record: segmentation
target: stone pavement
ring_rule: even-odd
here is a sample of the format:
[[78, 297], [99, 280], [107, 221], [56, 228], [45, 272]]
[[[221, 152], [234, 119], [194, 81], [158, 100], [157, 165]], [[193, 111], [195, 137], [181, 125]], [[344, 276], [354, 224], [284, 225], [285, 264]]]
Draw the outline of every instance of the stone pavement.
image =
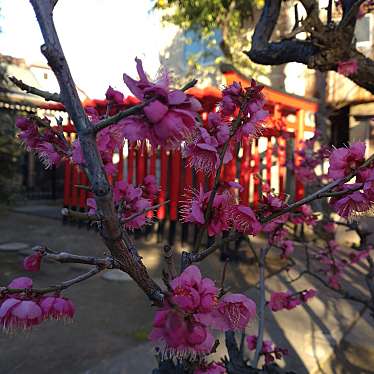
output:
[[[105, 276], [98, 276], [66, 291], [66, 295], [72, 298], [77, 308], [76, 318], [73, 324], [51, 321], [33, 331], [12, 336], [0, 335], [0, 374], [7, 374], [65, 374], [104, 374], [149, 374], [155, 363], [151, 344], [147, 342], [147, 335], [151, 327], [153, 311], [145, 297], [127, 276], [121, 281], [112, 281], [118, 277], [109, 271]], [[313, 287], [319, 290], [318, 296], [308, 304], [288, 312], [266, 313], [266, 336], [271, 338], [277, 345], [289, 349], [290, 353], [282, 364], [298, 373], [374, 373], [374, 337], [372, 321], [366, 312], [361, 319], [362, 310], [359, 305], [340, 299], [331, 291], [326, 290], [313, 279], [302, 278], [290, 285], [296, 290]], [[16, 275], [26, 275], [20, 266], [25, 249], [2, 252], [1, 248], [15, 242], [28, 245], [45, 244], [56, 250], [64, 250], [82, 254], [100, 254], [105, 250], [101, 240], [95, 231], [68, 225], [62, 225], [60, 221], [27, 214], [4, 211], [0, 213], [0, 284], [5, 284]], [[229, 264], [226, 283], [234, 292], [245, 291], [256, 300], [258, 295], [255, 285], [258, 275], [256, 267], [245, 264]], [[83, 265], [63, 265], [48, 263], [43, 266], [42, 271], [34, 275], [36, 285], [47, 285], [67, 279], [82, 272]], [[152, 276], [160, 280], [162, 267], [161, 246], [152, 241], [141, 240], [138, 245]], [[286, 264], [273, 254], [268, 260], [268, 270], [272, 275], [267, 282], [267, 291], [290, 289], [286, 272], [277, 272]], [[221, 273], [222, 265], [216, 254], [202, 263], [202, 273], [218, 280]], [[361, 293], [366, 290], [358, 281], [363, 265], [359, 265], [348, 274], [346, 281], [352, 292]], [[296, 268], [291, 271], [293, 277], [303, 262], [303, 251], [296, 251]], [[256, 333], [255, 323], [248, 327], [248, 333]], [[346, 240], [343, 232], [340, 240]], [[218, 351], [222, 353], [223, 346]]]

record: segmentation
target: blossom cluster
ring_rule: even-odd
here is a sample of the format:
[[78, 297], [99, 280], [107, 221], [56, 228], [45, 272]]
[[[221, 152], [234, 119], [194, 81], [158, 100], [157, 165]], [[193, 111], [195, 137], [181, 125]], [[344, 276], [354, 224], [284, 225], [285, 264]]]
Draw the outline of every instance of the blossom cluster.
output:
[[328, 172], [328, 176], [334, 180], [341, 179], [347, 177], [358, 169], [355, 183], [341, 183], [332, 191], [337, 194], [330, 199], [330, 204], [335, 211], [343, 218], [349, 218], [355, 215], [367, 212], [371, 209], [374, 196], [374, 170], [370, 166], [364, 167], [366, 145], [362, 142], [356, 142], [347, 147], [338, 148], [334, 150], [329, 158], [330, 164]]
[[[0, 326], [6, 331], [12, 331], [16, 329], [29, 329], [34, 326], [39, 324], [48, 319], [73, 319], [75, 312], [75, 308], [72, 302], [68, 299], [56, 294], [52, 296], [35, 296], [32, 291], [33, 281], [27, 277], [19, 277], [10, 282], [3, 292], [0, 288]], [[9, 289], [19, 290], [19, 292], [9, 294], [5, 291]]]
[[182, 221], [193, 223], [199, 226], [207, 225], [208, 236], [217, 235], [232, 228], [241, 233], [255, 235], [261, 231], [261, 225], [257, 217], [251, 208], [246, 205], [236, 204], [234, 196], [229, 190], [225, 188], [220, 192], [216, 193], [212, 201], [211, 214], [208, 220], [205, 216], [206, 211], [211, 197], [212, 191], [204, 192], [201, 186], [199, 191], [192, 191], [191, 195], [184, 205], [181, 210]]
[[34, 151], [40, 158], [46, 168], [49, 168], [53, 165], [58, 165], [66, 157], [70, 156], [70, 148], [64, 137], [62, 127], [60, 126], [50, 126], [50, 121], [47, 119], [40, 119], [20, 117], [16, 121], [16, 127], [21, 130], [18, 135], [19, 138], [23, 143], [28, 151]]
[[313, 289], [308, 289], [310, 290], [305, 290], [298, 293], [294, 293], [294, 294], [289, 291], [285, 292], [273, 292], [268, 303], [269, 308], [274, 312], [286, 309], [286, 310], [290, 310], [295, 308], [303, 303], [308, 301], [308, 300], [316, 295], [317, 291]]
[[[262, 347], [259, 354], [264, 356], [265, 362], [266, 365], [271, 363], [275, 361], [275, 359], [282, 359], [283, 356], [288, 354], [288, 350], [286, 349], [275, 346], [273, 342], [269, 340], [264, 340], [262, 344]], [[247, 344], [249, 350], [252, 351], [256, 349], [257, 341], [257, 336], [253, 335], [249, 335], [251, 336], [247, 336], [246, 340]]]
[[[114, 184], [113, 193], [114, 203], [116, 207], [120, 221], [123, 225], [125, 229], [131, 230], [140, 229], [147, 223], [146, 211], [151, 207], [151, 200], [153, 200], [159, 191], [155, 176], [151, 175], [147, 175], [144, 179], [142, 185], [137, 187], [125, 181], [118, 181]], [[87, 198], [87, 206], [90, 208], [88, 213], [92, 215], [96, 214], [97, 210], [96, 202], [94, 198]]]
[[165, 302], [164, 306], [156, 312], [150, 339], [154, 341], [162, 341], [165, 346], [165, 351], [182, 358], [200, 358], [210, 353], [214, 345], [214, 338], [212, 334], [212, 329], [223, 331], [244, 329], [247, 325], [256, 316], [256, 305], [252, 300], [241, 294], [227, 294], [219, 299], [219, 290], [211, 279], [202, 277], [198, 267], [191, 265], [184, 270], [181, 275], [171, 281], [171, 295]]
[[[188, 158], [190, 163], [196, 170], [200, 170], [209, 174], [218, 169], [220, 162], [220, 158], [222, 153], [222, 163], [226, 165], [232, 158], [232, 152], [234, 145], [244, 137], [251, 139], [259, 136], [268, 113], [264, 108], [265, 102], [264, 97], [261, 93], [263, 86], [257, 85], [255, 81], [251, 81], [251, 86], [243, 89], [240, 83], [235, 82], [222, 91], [222, 100], [219, 104], [218, 111], [209, 113], [206, 125], [197, 127], [193, 134], [187, 139], [184, 148], [184, 156]], [[231, 119], [236, 116], [234, 120]]]
[[150, 102], [144, 107], [143, 111], [139, 114], [128, 117], [119, 122], [120, 127], [122, 128], [124, 137], [130, 141], [134, 141], [148, 139], [153, 146], [161, 145], [170, 148], [180, 144], [194, 129], [196, 115], [202, 108], [200, 102], [196, 99], [180, 90], [172, 90], [170, 87], [170, 80], [168, 74], [164, 73], [160, 80], [154, 83], [150, 82], [144, 70], [140, 59], [136, 59], [136, 64], [139, 77], [138, 81], [133, 79], [126, 74], [123, 75], [124, 82], [135, 97], [143, 102], [149, 100]]

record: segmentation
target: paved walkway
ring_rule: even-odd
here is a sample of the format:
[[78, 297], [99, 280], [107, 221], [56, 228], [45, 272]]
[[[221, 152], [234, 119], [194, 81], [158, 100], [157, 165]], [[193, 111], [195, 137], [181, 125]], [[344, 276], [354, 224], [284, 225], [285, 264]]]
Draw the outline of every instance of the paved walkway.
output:
[[[70, 289], [66, 293], [74, 302], [77, 308], [76, 318], [73, 324], [50, 321], [33, 331], [12, 336], [0, 335], [0, 374], [23, 374], [76, 374], [99, 374], [103, 373], [124, 374], [148, 374], [154, 365], [152, 346], [146, 340], [151, 327], [153, 311], [145, 297], [132, 281], [114, 282], [97, 277]], [[337, 298], [335, 294], [323, 288], [312, 279], [301, 279], [291, 285], [297, 290], [313, 287], [320, 290], [318, 296], [307, 305], [288, 312], [268, 313], [266, 317], [266, 335], [282, 347], [288, 348], [290, 353], [283, 364], [299, 373], [371, 373], [369, 356], [374, 357], [374, 337], [372, 323], [367, 315], [359, 319], [362, 310], [359, 306]], [[99, 237], [94, 231], [63, 224], [57, 220], [21, 213], [2, 211], [0, 215], [0, 245], [12, 242], [25, 243], [29, 248], [37, 244], [45, 244], [56, 250], [64, 250], [82, 254], [101, 254], [105, 249]], [[226, 283], [234, 292], [245, 291], [256, 300], [258, 295], [254, 286], [258, 276], [256, 267], [242, 264], [229, 264]], [[82, 272], [82, 265], [63, 265], [48, 263], [34, 277], [36, 285], [47, 285], [67, 279]], [[0, 284], [5, 284], [16, 275], [26, 275], [20, 266], [25, 250], [18, 251], [0, 252]], [[160, 280], [163, 263], [160, 254], [161, 246], [152, 241], [141, 240], [138, 245], [152, 276]], [[285, 290], [288, 286], [285, 272], [277, 273], [285, 265], [274, 254], [269, 261], [269, 270], [273, 275], [267, 283], [268, 290]], [[219, 280], [222, 266], [216, 253], [202, 264], [203, 274]], [[364, 288], [358, 282], [358, 275], [363, 269], [358, 266], [348, 274], [347, 281], [353, 292], [364, 292]], [[303, 261], [301, 250], [296, 254], [297, 270]], [[255, 333], [256, 323], [248, 327], [248, 333]], [[366, 357], [357, 358], [364, 351]], [[364, 342], [359, 338], [364, 336]]]

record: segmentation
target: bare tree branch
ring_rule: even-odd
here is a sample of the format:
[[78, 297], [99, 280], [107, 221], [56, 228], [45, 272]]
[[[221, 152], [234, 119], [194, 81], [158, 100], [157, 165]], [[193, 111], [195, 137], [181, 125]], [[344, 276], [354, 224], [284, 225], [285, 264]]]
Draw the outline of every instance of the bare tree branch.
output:
[[99, 214], [103, 216], [102, 225], [102, 236], [113, 257], [120, 265], [120, 269], [128, 273], [143, 290], [151, 300], [161, 304], [163, 300], [163, 295], [160, 288], [150, 277], [139, 256], [136, 256], [131, 248], [132, 242], [126, 231], [122, 231], [115, 209], [113, 201], [111, 187], [106, 175], [101, 157], [96, 144], [96, 135], [81, 103], [57, 34], [53, 20], [53, 7], [56, 1], [48, 2], [41, 0], [30, 0], [35, 12], [45, 43], [40, 49], [43, 53], [57, 78], [60, 88], [62, 101], [76, 127], [87, 169], [87, 175], [91, 185], [97, 205]]
[[[281, 0], [266, 0], [259, 20], [252, 38], [251, 50], [245, 52], [253, 62], [266, 65], [277, 65], [292, 62], [302, 63], [313, 69], [321, 71], [337, 71], [339, 62], [353, 59], [357, 61], [358, 71], [347, 78], [374, 94], [374, 61], [357, 51], [353, 42], [356, 20], [359, 9], [364, 0], [351, 0], [343, 1], [343, 16], [341, 21], [338, 25], [331, 21], [324, 25], [319, 18], [319, 8], [316, 0], [300, 0], [308, 15], [298, 28], [281, 40], [270, 42], [271, 37], [279, 18], [281, 6]], [[294, 37], [301, 31], [305, 31], [308, 35], [307, 40], [299, 40]], [[331, 5], [327, 10], [331, 10]]]
[[30, 93], [38, 96], [43, 98], [47, 101], [50, 101], [61, 102], [61, 98], [59, 94], [57, 93], [53, 93], [46, 91], [30, 86], [26, 84], [21, 80], [20, 80], [13, 76], [10, 76], [9, 79], [10, 81], [22, 90], [28, 93]]
[[39, 289], [32, 288], [30, 289], [18, 289], [6, 287], [0, 287], [0, 295], [15, 294], [21, 293], [30, 294], [41, 295], [54, 292], [59, 292], [66, 289], [75, 284], [79, 283], [88, 279], [92, 277], [103, 270], [105, 268], [97, 266], [89, 271], [69, 280], [56, 285], [45, 288]]

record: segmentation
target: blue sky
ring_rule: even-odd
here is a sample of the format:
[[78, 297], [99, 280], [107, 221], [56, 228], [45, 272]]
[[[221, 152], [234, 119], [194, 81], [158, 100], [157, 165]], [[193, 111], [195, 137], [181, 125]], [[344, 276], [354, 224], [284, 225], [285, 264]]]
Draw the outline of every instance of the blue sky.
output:
[[[62, 45], [76, 83], [92, 97], [103, 97], [105, 91], [109, 84], [118, 89], [125, 91], [121, 73], [126, 72], [132, 76], [136, 75], [134, 59], [137, 56], [143, 59], [146, 71], [152, 76], [156, 74], [159, 68], [159, 52], [171, 34], [161, 28], [159, 14], [150, 11], [151, 7], [151, 0], [60, 0], [55, 9], [55, 21]], [[26, 59], [30, 63], [46, 62], [39, 50], [43, 40], [32, 8], [28, 0], [0, 0], [1, 14], [0, 53]]]

